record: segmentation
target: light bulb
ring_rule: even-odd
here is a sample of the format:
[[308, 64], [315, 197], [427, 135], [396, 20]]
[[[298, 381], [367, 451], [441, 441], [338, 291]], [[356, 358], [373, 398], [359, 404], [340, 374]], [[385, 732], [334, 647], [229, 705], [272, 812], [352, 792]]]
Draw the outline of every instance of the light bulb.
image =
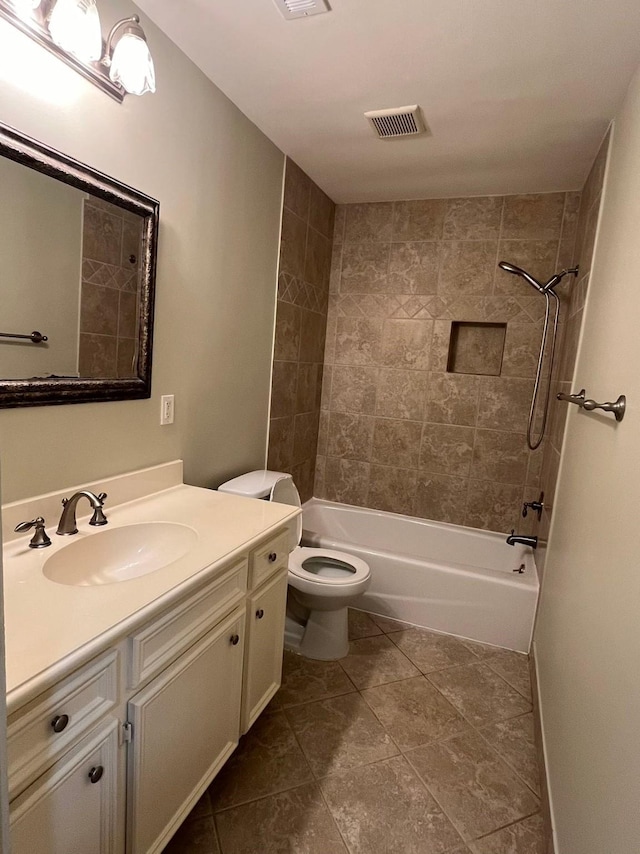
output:
[[54, 42], [66, 51], [84, 62], [98, 61], [102, 55], [102, 40], [101, 29], [98, 11], [94, 0], [57, 0], [51, 14], [49, 22], [49, 29]]
[[134, 32], [125, 32], [117, 42], [113, 50], [110, 67], [110, 77], [112, 81], [121, 85], [130, 94], [142, 95], [147, 92], [155, 93], [155, 73], [153, 61], [147, 43], [143, 37]]

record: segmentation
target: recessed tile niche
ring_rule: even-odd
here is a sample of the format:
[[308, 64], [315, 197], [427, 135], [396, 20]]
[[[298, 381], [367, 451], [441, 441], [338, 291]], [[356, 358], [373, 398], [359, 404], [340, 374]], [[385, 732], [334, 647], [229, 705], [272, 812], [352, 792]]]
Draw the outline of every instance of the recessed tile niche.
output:
[[506, 324], [498, 323], [464, 322], [452, 322], [451, 329], [447, 367], [447, 372], [452, 373], [499, 376], [501, 372], [506, 331]]

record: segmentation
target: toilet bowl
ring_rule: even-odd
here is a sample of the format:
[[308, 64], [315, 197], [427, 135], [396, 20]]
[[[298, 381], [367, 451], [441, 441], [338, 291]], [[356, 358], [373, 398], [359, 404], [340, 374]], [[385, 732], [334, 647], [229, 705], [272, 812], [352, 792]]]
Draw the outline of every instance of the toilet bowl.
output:
[[[367, 589], [370, 583], [370, 569], [366, 562], [356, 556], [334, 550], [300, 546], [302, 531], [302, 519], [299, 515], [291, 524], [291, 548], [288, 565], [288, 589], [285, 634], [285, 647], [296, 651], [309, 658], [323, 660], [336, 660], [348, 655], [348, 606], [354, 603]], [[300, 497], [290, 474], [260, 470], [242, 475], [221, 485], [219, 491], [256, 498], [260, 498], [294, 506], [301, 507]]]

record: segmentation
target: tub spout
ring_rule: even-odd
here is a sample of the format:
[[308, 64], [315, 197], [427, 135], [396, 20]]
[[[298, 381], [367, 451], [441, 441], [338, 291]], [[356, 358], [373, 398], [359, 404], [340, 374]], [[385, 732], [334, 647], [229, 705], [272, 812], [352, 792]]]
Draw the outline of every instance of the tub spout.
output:
[[515, 534], [515, 530], [513, 528], [510, 535], [506, 539], [507, 544], [513, 546], [516, 544], [522, 544], [530, 547], [533, 549], [537, 548], [538, 539], [537, 536], [519, 535]]

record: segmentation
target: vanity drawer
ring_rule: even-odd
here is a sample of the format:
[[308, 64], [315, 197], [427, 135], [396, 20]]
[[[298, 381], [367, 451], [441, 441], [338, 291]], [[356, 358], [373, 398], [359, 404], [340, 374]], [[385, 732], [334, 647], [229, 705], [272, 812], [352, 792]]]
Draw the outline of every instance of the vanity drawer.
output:
[[250, 557], [250, 578], [249, 585], [250, 589], [254, 589], [277, 570], [288, 566], [289, 549], [291, 532], [287, 529], [253, 551]]
[[245, 599], [247, 585], [247, 559], [243, 558], [235, 563], [222, 575], [202, 588], [178, 605], [129, 638], [129, 654], [128, 687], [133, 689], [161, 671]]
[[18, 794], [118, 702], [118, 652], [113, 650], [95, 659], [10, 716], [8, 720], [7, 739], [10, 798]]

